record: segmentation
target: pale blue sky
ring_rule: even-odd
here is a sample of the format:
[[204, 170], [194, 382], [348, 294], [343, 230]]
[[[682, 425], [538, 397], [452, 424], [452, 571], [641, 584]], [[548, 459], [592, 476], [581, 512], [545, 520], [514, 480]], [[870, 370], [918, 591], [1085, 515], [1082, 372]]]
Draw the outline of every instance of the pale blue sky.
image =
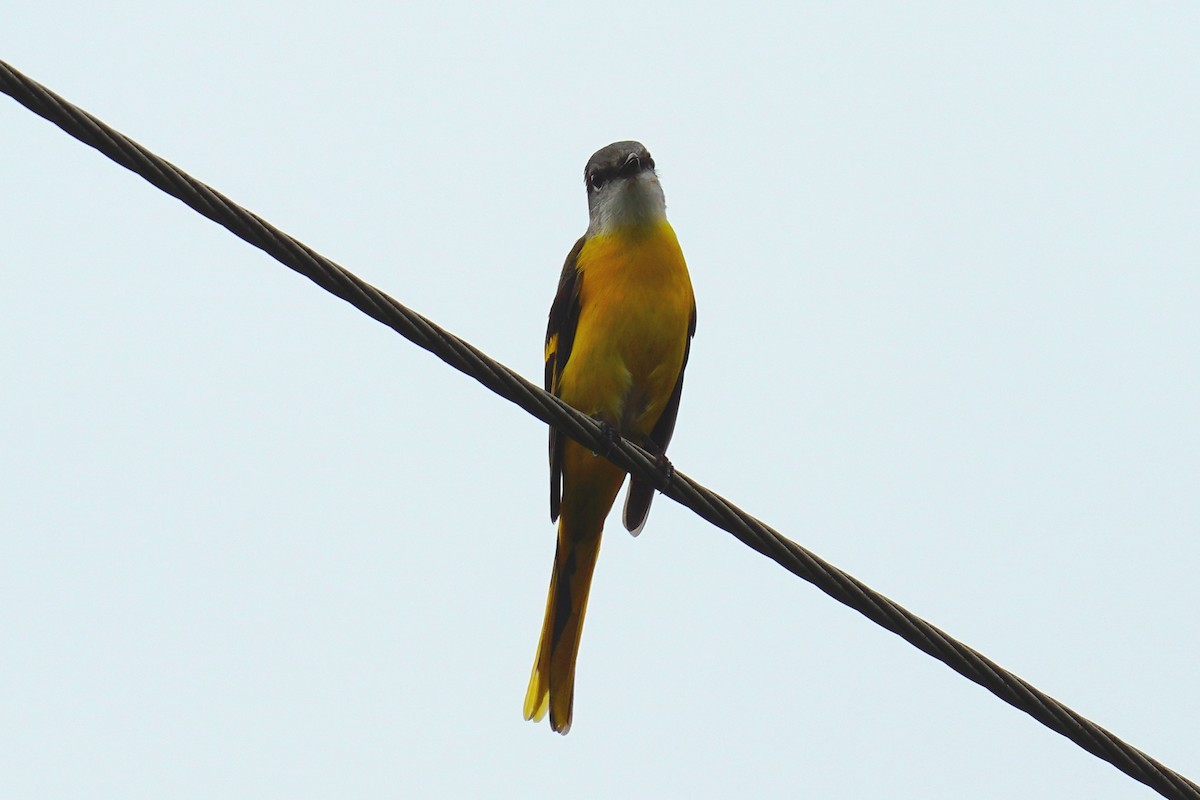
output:
[[[635, 137], [653, 151], [696, 288], [700, 316], [672, 457], [677, 467], [1174, 768], [1200, 780], [1200, 493], [1200, 12], [1194, 4], [780, 4], [769, 6], [483, 4], [79, 3], [8, 8], [0, 25], [0, 57], [536, 381], [546, 316], [563, 257], [587, 222], [581, 167], [597, 147]], [[17, 798], [866, 796], [895, 798], [1152, 797], [1153, 793], [661, 497], [639, 540], [612, 523], [598, 569], [580, 659], [574, 729], [565, 739], [519, 716], [554, 553], [542, 425], [11, 102], [0, 97], [0, 230], [6, 287], [0, 294], [0, 637], [0, 795]]]

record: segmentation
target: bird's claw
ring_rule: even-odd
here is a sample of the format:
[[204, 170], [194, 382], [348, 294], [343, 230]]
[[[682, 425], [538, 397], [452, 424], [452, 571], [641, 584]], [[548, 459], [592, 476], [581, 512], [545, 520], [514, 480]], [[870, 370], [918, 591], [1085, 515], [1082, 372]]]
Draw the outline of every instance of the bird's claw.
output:
[[660, 452], [655, 455], [655, 465], [660, 476], [660, 480], [658, 488], [660, 492], [666, 492], [670, 488], [675, 476], [675, 469], [671, 461], [666, 457], [665, 452]]
[[596, 419], [597, 424], [599, 425], [604, 442], [604, 446], [598, 454], [607, 458], [610, 456], [616, 444], [620, 439], [620, 435], [614, 427], [602, 419]]

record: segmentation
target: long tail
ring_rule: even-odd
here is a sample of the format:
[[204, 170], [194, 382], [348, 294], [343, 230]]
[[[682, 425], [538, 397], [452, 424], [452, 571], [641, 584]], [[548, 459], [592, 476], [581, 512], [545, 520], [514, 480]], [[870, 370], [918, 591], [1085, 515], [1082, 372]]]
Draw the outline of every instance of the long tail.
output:
[[551, 729], [565, 735], [571, 726], [576, 661], [590, 586], [601, 539], [601, 530], [582, 537], [569, 536], [564, 525], [566, 514], [560, 520], [557, 546], [544, 621], [524, 705], [525, 719], [540, 720], [549, 709]]

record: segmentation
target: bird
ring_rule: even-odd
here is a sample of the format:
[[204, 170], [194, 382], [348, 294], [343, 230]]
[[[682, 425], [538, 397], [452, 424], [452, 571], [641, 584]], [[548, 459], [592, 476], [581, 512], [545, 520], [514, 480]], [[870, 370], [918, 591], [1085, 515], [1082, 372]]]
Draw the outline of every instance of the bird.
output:
[[[642, 143], [622, 140], [601, 148], [589, 158], [584, 172], [589, 214], [588, 228], [567, 255], [549, 314], [544, 353], [546, 390], [601, 423], [607, 433], [623, 436], [654, 454], [670, 476], [665, 452], [675, 429], [685, 370], [696, 325], [696, 305], [690, 277], [676, 234], [666, 218], [666, 204], [653, 157]], [[572, 723], [576, 662], [589, 592], [604, 525], [626, 475], [619, 467], [550, 427], [549, 442], [551, 521], [557, 521], [557, 543], [544, 619], [524, 705], [524, 718], [540, 722], [548, 710], [552, 730], [565, 735]], [[635, 478], [630, 483], [622, 515], [624, 527], [637, 537], [645, 523], [656, 486]]]

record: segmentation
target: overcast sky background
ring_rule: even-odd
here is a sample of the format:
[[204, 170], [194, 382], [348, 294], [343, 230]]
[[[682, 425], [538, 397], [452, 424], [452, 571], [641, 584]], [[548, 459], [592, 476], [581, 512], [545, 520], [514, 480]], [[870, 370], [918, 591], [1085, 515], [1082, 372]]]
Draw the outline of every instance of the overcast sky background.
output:
[[[971, 4], [579, 5], [66, 2], [10, 5], [0, 19], [0, 57], [533, 380], [540, 380], [545, 319], [563, 257], [587, 224], [581, 169], [594, 149], [634, 137], [653, 151], [697, 293], [699, 320], [672, 454], [675, 466], [1177, 770], [1200, 780], [1200, 321], [1200, 9], [1194, 4]], [[612, 520], [597, 572], [580, 658], [574, 729], [565, 739], [520, 718], [555, 546], [548, 510], [544, 426], [14, 103], [0, 97], [0, 375], [0, 795], [10, 798], [807, 796], [925, 798], [1151, 798], [1155, 794], [662, 497], [637, 541]]]

